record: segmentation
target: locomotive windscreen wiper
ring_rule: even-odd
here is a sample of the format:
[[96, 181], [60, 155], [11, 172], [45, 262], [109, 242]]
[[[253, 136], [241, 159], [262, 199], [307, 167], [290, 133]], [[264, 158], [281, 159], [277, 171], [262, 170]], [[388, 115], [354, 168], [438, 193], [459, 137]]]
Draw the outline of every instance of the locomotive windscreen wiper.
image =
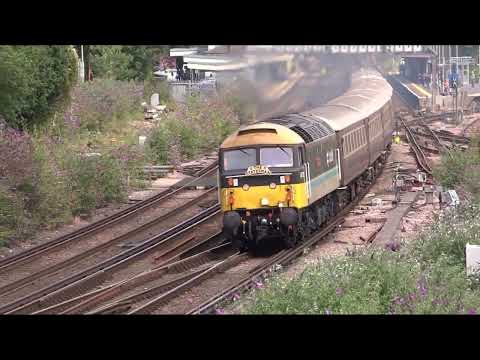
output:
[[283, 151], [286, 155], [290, 157], [290, 155], [285, 149], [281, 147], [276, 147]]

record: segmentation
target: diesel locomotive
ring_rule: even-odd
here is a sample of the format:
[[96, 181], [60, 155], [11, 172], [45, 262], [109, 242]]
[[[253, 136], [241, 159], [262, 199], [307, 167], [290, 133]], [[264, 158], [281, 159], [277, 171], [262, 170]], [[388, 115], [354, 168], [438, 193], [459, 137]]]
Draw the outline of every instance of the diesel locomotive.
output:
[[316, 231], [355, 197], [360, 190], [372, 181], [385, 159], [392, 140], [393, 124], [392, 101], [392, 89], [386, 80], [375, 70], [363, 69], [352, 74], [351, 85], [347, 92], [324, 105], [309, 111], [280, 116], [241, 128], [223, 142], [219, 150], [219, 198], [223, 215], [223, 233], [238, 248], [244, 250], [257, 248], [263, 240], [272, 237], [282, 239], [286, 247], [293, 247], [307, 235]]

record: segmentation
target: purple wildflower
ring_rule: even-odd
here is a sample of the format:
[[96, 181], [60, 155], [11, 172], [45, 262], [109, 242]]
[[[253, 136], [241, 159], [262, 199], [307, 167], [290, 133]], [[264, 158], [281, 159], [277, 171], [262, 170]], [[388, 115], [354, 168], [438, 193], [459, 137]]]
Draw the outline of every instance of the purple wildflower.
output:
[[254, 281], [254, 284], [257, 289], [260, 289], [264, 287], [263, 283], [260, 281]]
[[325, 312], [326, 315], [330, 315], [333, 313], [328, 309], [326, 309]]
[[474, 308], [470, 308], [467, 313], [471, 315], [476, 315], [477, 313], [476, 309]]
[[400, 249], [400, 244], [397, 242], [393, 241], [386, 244], [385, 247], [387, 250], [396, 251]]
[[234, 293], [233, 296], [233, 300], [235, 301], [240, 299], [240, 294], [238, 293]]
[[424, 297], [428, 294], [427, 285], [424, 277], [422, 277], [417, 283], [417, 287], [420, 292], [421, 296]]
[[405, 302], [404, 298], [402, 297], [397, 296], [393, 299], [393, 303], [396, 305], [403, 305]]
[[215, 312], [217, 315], [221, 315], [225, 314], [225, 312], [223, 308], [217, 308], [215, 311]]
[[341, 296], [344, 292], [343, 288], [336, 288], [336, 294], [337, 296]]

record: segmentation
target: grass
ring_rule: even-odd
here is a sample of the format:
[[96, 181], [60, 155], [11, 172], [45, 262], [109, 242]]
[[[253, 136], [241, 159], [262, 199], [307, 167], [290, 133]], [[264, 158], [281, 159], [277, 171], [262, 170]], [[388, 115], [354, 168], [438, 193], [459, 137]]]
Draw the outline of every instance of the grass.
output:
[[249, 314], [474, 314], [480, 312], [480, 274], [467, 276], [465, 269], [465, 244], [480, 244], [480, 205], [476, 203], [465, 205], [445, 213], [427, 230], [422, 233], [416, 241], [406, 244], [397, 252], [379, 249], [372, 250], [366, 249], [351, 256], [322, 259], [317, 265], [307, 267], [302, 274], [290, 281], [276, 275], [265, 290], [256, 292], [254, 300], [243, 312]]
[[433, 173], [436, 180], [442, 185], [451, 189], [456, 189], [466, 196], [479, 201], [480, 199], [480, 139], [473, 139], [468, 149], [464, 151], [459, 149], [455, 150], [450, 150], [448, 154], [444, 154], [441, 159], [441, 163], [435, 167]]

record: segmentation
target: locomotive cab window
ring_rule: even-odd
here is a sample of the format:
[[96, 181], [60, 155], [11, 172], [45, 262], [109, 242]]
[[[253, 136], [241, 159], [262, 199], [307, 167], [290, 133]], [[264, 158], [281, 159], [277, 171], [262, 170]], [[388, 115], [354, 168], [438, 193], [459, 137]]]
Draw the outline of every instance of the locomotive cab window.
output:
[[300, 165], [304, 164], [304, 149], [300, 147], [299, 149], [298, 147], [299, 161]]
[[246, 148], [244, 149], [239, 149], [227, 151], [223, 152], [223, 169], [227, 171], [230, 170], [242, 170], [246, 169], [250, 166], [256, 165], [256, 149], [252, 148]]
[[271, 167], [291, 167], [294, 165], [293, 150], [292, 148], [279, 146], [277, 147], [266, 147], [260, 149], [260, 164]]

